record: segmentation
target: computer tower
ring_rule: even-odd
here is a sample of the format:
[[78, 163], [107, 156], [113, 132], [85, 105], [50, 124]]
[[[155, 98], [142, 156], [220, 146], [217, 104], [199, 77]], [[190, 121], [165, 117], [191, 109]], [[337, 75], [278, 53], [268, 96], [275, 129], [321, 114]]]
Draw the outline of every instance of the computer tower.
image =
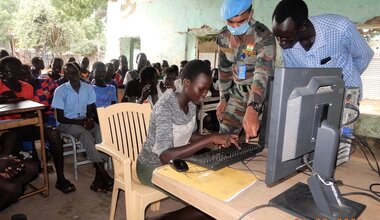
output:
[[347, 137], [347, 131], [352, 130], [355, 122], [349, 123], [350, 122], [354, 120], [358, 116], [358, 112], [352, 108], [359, 108], [360, 92], [359, 88], [355, 87], [348, 87], [347, 89], [346, 87], [345, 98], [345, 105], [342, 116], [342, 124], [341, 135], [337, 157], [336, 166], [348, 161], [350, 156], [352, 141], [351, 139]]

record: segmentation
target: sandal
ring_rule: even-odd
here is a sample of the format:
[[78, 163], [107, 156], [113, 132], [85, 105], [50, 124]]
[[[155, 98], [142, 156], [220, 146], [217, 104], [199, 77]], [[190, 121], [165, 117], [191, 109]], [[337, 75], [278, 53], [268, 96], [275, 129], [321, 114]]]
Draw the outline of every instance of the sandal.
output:
[[102, 192], [107, 193], [108, 189], [107, 191], [107, 187], [106, 189], [102, 183], [99, 183], [101, 184], [95, 182], [95, 181], [91, 184], [90, 188], [92, 191], [97, 192]]
[[47, 165], [47, 173], [49, 174], [53, 174], [55, 171], [53, 166], [49, 165]]
[[104, 188], [108, 191], [112, 191], [113, 190], [114, 180], [112, 179], [110, 180], [105, 182], [105, 187]]
[[76, 191], [76, 189], [75, 185], [70, 182], [71, 181], [66, 180], [62, 185], [58, 184], [58, 182], [56, 183], [55, 188], [59, 190], [65, 194], [66, 194]]

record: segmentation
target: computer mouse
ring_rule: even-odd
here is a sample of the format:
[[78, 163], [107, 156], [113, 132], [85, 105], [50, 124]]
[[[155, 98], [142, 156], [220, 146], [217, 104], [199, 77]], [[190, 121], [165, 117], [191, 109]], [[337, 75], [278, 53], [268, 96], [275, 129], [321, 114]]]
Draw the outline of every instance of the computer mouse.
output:
[[173, 159], [169, 161], [169, 165], [175, 170], [179, 172], [184, 172], [188, 171], [189, 168], [186, 162], [187, 161], [185, 161], [181, 159]]

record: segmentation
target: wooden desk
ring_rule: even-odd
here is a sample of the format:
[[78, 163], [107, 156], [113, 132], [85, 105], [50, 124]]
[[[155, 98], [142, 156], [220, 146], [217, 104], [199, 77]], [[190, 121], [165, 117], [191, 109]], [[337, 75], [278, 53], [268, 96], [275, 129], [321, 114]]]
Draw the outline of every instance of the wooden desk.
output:
[[[259, 205], [267, 204], [269, 200], [287, 189], [298, 182], [302, 182], [306, 183], [307, 175], [301, 173], [297, 174], [286, 180], [270, 188], [266, 186], [265, 182], [261, 181], [257, 182], [240, 194], [230, 202], [224, 202], [193, 189], [173, 179], [163, 177], [154, 172], [152, 182], [158, 186], [197, 208], [219, 220], [235, 220], [248, 210]], [[356, 151], [349, 162], [343, 164], [336, 168], [335, 178], [342, 181], [346, 184], [363, 188], [368, 189], [369, 185], [379, 181], [379, 177], [372, 171], [365, 160], [361, 156], [361, 151]], [[293, 220], [297, 218], [287, 213], [275, 208], [268, 207], [257, 210], [244, 217], [243, 220], [283, 219], [288, 219]], [[362, 220], [373, 219], [378, 215], [379, 203], [372, 199], [366, 196], [354, 195], [356, 196], [347, 196], [346, 198], [365, 204], [367, 207], [359, 218]], [[266, 159], [263, 157], [256, 157], [248, 165], [251, 169], [265, 172]], [[350, 188], [346, 186], [340, 186], [341, 193], [362, 191], [356, 189]], [[265, 175], [259, 172], [254, 172], [260, 179], [264, 179]], [[238, 167], [244, 169], [240, 162], [232, 167]], [[262, 153], [266, 155], [266, 151]]]
[[203, 134], [203, 118], [205, 113], [209, 111], [213, 111], [217, 109], [216, 108], [219, 102], [220, 98], [221, 97], [206, 97], [202, 103], [200, 109], [200, 124], [199, 133], [202, 134]]
[[19, 199], [21, 199], [32, 196], [36, 194], [42, 193], [43, 196], [46, 197], [49, 195], [49, 183], [48, 178], [46, 158], [44, 136], [44, 131], [43, 122], [42, 111], [45, 107], [44, 105], [33, 101], [28, 100], [26, 101], [21, 101], [16, 103], [6, 104], [0, 104], [0, 116], [25, 113], [28, 112], [37, 112], [37, 116], [38, 117], [7, 120], [0, 120], [0, 130], [4, 130], [29, 125], [38, 125], [40, 130], [41, 146], [41, 152], [43, 171], [43, 178], [44, 176], [43, 186], [39, 188], [35, 188], [35, 190], [26, 194], [22, 195]]

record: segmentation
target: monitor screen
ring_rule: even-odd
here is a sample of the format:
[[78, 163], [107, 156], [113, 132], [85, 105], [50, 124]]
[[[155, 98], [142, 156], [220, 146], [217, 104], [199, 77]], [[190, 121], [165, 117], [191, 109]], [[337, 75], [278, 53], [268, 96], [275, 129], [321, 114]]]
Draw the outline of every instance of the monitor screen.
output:
[[342, 74], [341, 69], [335, 68], [331, 69], [323, 68], [277, 68], [272, 86], [269, 103], [268, 134], [268, 157], [266, 177], [266, 183], [271, 184], [295, 172], [297, 168], [303, 164], [302, 157], [307, 153], [312, 157], [317, 139], [317, 134], [318, 128], [323, 120], [327, 120], [331, 124], [339, 129], [344, 93], [344, 82], [341, 76]]
[[[279, 181], [296, 173], [298, 169], [306, 165], [312, 170], [312, 175], [308, 179], [308, 184], [299, 183], [273, 199], [270, 202], [291, 213], [298, 216], [313, 219], [325, 217], [355, 217], [361, 213], [365, 206], [341, 197], [338, 187], [332, 182], [339, 141], [339, 131], [343, 106], [345, 89], [341, 68], [276, 68], [273, 81], [270, 90], [267, 127], [268, 155], [265, 181], [268, 186], [272, 186]], [[352, 209], [346, 207], [357, 206]]]

